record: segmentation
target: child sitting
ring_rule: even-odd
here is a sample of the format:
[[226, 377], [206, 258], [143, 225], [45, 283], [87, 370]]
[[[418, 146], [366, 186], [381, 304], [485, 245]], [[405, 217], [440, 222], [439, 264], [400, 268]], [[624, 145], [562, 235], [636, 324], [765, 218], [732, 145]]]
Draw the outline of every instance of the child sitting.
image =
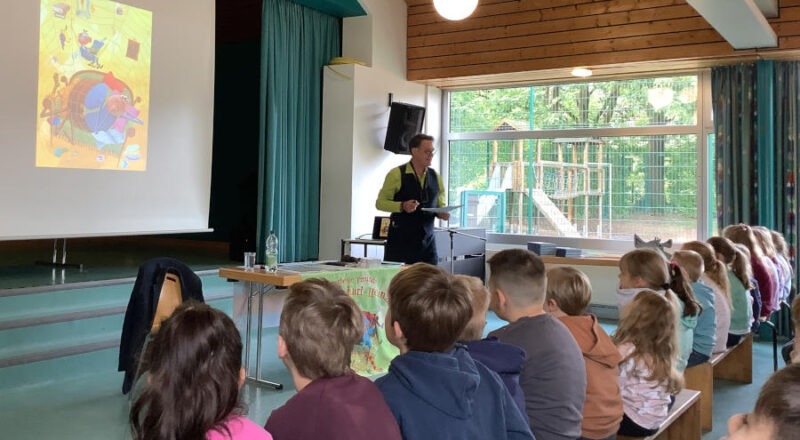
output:
[[726, 238], [717, 236], [709, 238], [706, 242], [712, 246], [718, 260], [726, 266], [729, 290], [731, 301], [731, 318], [726, 347], [732, 347], [739, 343], [743, 337], [750, 333], [753, 321], [754, 312], [752, 307], [753, 297], [760, 297], [756, 295], [751, 296], [750, 291], [753, 287], [752, 274], [749, 259], [739, 248]]
[[396, 422], [376, 386], [368, 379], [355, 374], [350, 368], [352, 348], [362, 339], [364, 328], [362, 313], [353, 300], [337, 284], [321, 279], [311, 279], [291, 285], [280, 316], [277, 353], [292, 375], [297, 394], [290, 398], [285, 405], [273, 411], [266, 423], [266, 427], [277, 440], [351, 439], [364, 440], [379, 438], [397, 440], [401, 438]]
[[711, 288], [714, 296], [714, 304], [716, 316], [716, 331], [715, 344], [712, 352], [717, 353], [724, 352], [727, 348], [727, 340], [730, 327], [731, 315], [731, 300], [727, 272], [724, 264], [716, 258], [714, 248], [707, 243], [699, 241], [690, 241], [683, 244], [681, 249], [693, 251], [699, 254], [703, 260], [704, 269], [700, 279], [703, 284]]
[[472, 301], [473, 316], [458, 339], [467, 347], [472, 358], [482, 363], [497, 373], [503, 381], [522, 414], [525, 414], [525, 398], [519, 383], [519, 377], [525, 357], [524, 351], [515, 346], [500, 342], [495, 338], [481, 338], [486, 324], [486, 315], [488, 310], [489, 296], [488, 290], [479, 278], [466, 275], [456, 275], [457, 279], [465, 283], [469, 290]]
[[783, 268], [784, 274], [784, 278], [781, 287], [781, 300], [785, 301], [789, 301], [791, 298], [793, 271], [792, 266], [790, 262], [789, 249], [783, 234], [775, 230], [770, 231], [775, 252], [775, 258], [778, 264]]
[[749, 255], [752, 272], [755, 280], [760, 298], [759, 304], [760, 312], [754, 317], [765, 319], [769, 317], [774, 309], [772, 304], [778, 289], [777, 285], [777, 281], [768, 269], [766, 263], [767, 259], [753, 231], [748, 225], [741, 224], [727, 226], [723, 230], [723, 236], [735, 243], [743, 245]]
[[765, 265], [775, 280], [775, 292], [771, 306], [773, 310], [779, 310], [781, 301], [785, 300], [789, 292], [786, 288], [791, 287], [790, 282], [788, 286], [786, 282], [791, 276], [780, 263], [778, 259], [772, 237], [771, 230], [763, 226], [752, 226], [753, 233], [763, 252]]
[[675, 309], [663, 295], [647, 290], [638, 293], [629, 304], [622, 308], [619, 326], [612, 337], [623, 358], [620, 368], [619, 384], [623, 402], [624, 414], [618, 433], [627, 436], [642, 437], [654, 434], [666, 419], [675, 394], [682, 388], [682, 377], [673, 366], [673, 360], [677, 351], [675, 332], [677, 320]]
[[762, 386], [753, 412], [749, 414], [740, 414], [732, 416], [728, 423], [728, 429], [729, 435], [724, 439], [731, 440], [795, 440], [800, 438], [800, 430], [798, 426], [800, 419], [800, 373], [800, 365], [792, 364], [772, 374]]
[[585, 274], [571, 267], [555, 267], [547, 271], [547, 286], [544, 310], [558, 319], [569, 329], [582, 351], [586, 369], [587, 379], [586, 396], [583, 409], [582, 431], [580, 439], [590, 439], [594, 440], [615, 438], [623, 413], [622, 401], [617, 380], [619, 373], [619, 365], [622, 359], [614, 343], [598, 323], [596, 317], [586, 312], [591, 300], [592, 289], [589, 281]]
[[230, 317], [206, 304], [188, 301], [177, 307], [171, 316], [162, 322], [159, 330], [147, 346], [141, 361], [140, 371], [147, 373], [147, 379], [141, 381], [142, 390], [131, 406], [129, 421], [133, 440], [166, 440], [191, 438], [215, 440], [268, 440], [273, 438], [262, 428], [244, 416], [244, 405], [240, 399], [240, 389], [245, 379], [245, 372], [241, 365], [242, 343], [239, 332]]
[[586, 394], [586, 369], [581, 350], [574, 338], [564, 324], [544, 311], [546, 276], [544, 264], [540, 258], [532, 252], [521, 249], [508, 249], [496, 253], [489, 261], [491, 275], [489, 280], [490, 308], [500, 318], [510, 323], [490, 333], [490, 337], [497, 337], [500, 341], [518, 346], [526, 352], [526, 358], [519, 380], [526, 398], [526, 410], [532, 430], [538, 440], [574, 440], [581, 435], [583, 407]]
[[673, 253], [672, 259], [683, 271], [688, 281], [692, 283], [691, 287], [696, 299], [702, 308], [697, 320], [697, 325], [694, 330], [692, 351], [688, 359], [687, 368], [707, 362], [712, 354], [717, 336], [717, 317], [714, 306], [715, 302], [714, 291], [700, 280], [704, 270], [703, 258], [696, 252], [689, 250], [683, 250]]
[[437, 267], [423, 263], [416, 263], [395, 275], [389, 286], [389, 309], [385, 317], [387, 339], [400, 349], [401, 354], [392, 360], [388, 373], [375, 381], [399, 424], [404, 439], [533, 439], [527, 423], [498, 376], [484, 365], [472, 359], [464, 346], [455, 343], [473, 315], [469, 292], [465, 284]]
[[676, 359], [676, 367], [680, 373], [685, 370], [693, 345], [693, 334], [701, 308], [695, 299], [691, 288], [677, 264], [670, 263], [658, 252], [648, 249], [636, 249], [623, 255], [619, 263], [620, 273], [619, 277], [620, 287], [617, 292], [617, 299], [620, 310], [642, 290], [651, 290], [664, 295], [674, 307], [678, 321], [675, 326], [678, 337], [678, 355]]

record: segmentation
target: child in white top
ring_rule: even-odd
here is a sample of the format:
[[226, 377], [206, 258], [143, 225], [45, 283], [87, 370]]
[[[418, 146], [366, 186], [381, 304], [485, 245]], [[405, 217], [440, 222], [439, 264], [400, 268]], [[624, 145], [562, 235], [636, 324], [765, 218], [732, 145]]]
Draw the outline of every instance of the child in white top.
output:
[[618, 347], [623, 358], [620, 368], [619, 384], [623, 402], [624, 414], [618, 434], [630, 436], [648, 436], [654, 434], [667, 417], [669, 409], [673, 401], [672, 395], [680, 391], [683, 385], [683, 378], [674, 367], [672, 361], [677, 353], [677, 345], [675, 328], [677, 319], [674, 307], [661, 295], [649, 290], [645, 290], [638, 293], [628, 305], [623, 308], [619, 326], [613, 336], [613, 340]]
[[790, 262], [788, 246], [783, 235], [779, 232], [775, 230], [770, 231], [772, 238], [772, 242], [774, 246], [776, 259], [779, 265], [783, 268], [785, 276], [781, 288], [781, 300], [788, 300], [790, 295], [792, 286], [793, 270]]
[[272, 440], [272, 435], [244, 416], [244, 407], [239, 394], [246, 374], [242, 366], [242, 343], [240, 334], [231, 318], [224, 313], [205, 304], [191, 301], [182, 304], [163, 323], [148, 345], [141, 361], [140, 370], [148, 375], [146, 380], [142, 380], [142, 389], [131, 407], [129, 420], [133, 440], [162, 440], [194, 438], [237, 440]]
[[685, 369], [693, 346], [693, 335], [701, 308], [694, 296], [691, 288], [677, 264], [668, 262], [661, 254], [653, 250], [641, 248], [628, 252], [621, 257], [619, 264], [620, 271], [619, 280], [619, 288], [617, 292], [617, 302], [620, 310], [642, 290], [651, 290], [663, 295], [674, 306], [676, 318], [676, 332], [678, 336], [678, 349], [675, 361], [676, 368], [681, 372]]

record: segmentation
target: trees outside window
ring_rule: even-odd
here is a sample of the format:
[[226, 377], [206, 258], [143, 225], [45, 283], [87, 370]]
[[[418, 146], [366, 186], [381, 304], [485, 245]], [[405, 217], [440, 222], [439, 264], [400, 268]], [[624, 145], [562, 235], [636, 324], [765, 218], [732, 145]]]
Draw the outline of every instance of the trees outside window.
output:
[[634, 233], [686, 241], [705, 234], [706, 215], [702, 208], [711, 190], [703, 178], [707, 144], [702, 113], [703, 83], [699, 74], [677, 76], [448, 92], [444, 142], [448, 149], [449, 201], [465, 205], [450, 223], [465, 226], [480, 226], [496, 232], [519, 234], [628, 240]]

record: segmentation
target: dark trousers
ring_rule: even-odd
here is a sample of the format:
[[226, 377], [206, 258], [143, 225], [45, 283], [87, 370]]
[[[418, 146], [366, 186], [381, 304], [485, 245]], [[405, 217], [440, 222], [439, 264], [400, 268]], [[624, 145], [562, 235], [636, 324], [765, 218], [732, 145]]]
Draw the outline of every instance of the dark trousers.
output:
[[687, 364], [687, 368], [691, 367], [707, 362], [710, 358], [710, 356], [703, 354], [693, 350], [690, 355]]
[[659, 429], [647, 429], [642, 427], [631, 420], [628, 416], [624, 414], [618, 433], [620, 435], [635, 437], [646, 437], [656, 433]]
[[730, 348], [738, 344], [739, 344], [744, 337], [746, 335], [740, 335], [730, 334], [729, 332], [726, 347]]

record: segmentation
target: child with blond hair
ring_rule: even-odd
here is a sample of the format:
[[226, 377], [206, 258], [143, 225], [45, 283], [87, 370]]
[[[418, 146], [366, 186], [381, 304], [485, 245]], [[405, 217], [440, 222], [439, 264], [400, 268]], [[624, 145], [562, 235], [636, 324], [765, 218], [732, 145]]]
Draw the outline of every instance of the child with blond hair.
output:
[[702, 257], [705, 270], [701, 276], [702, 283], [711, 288], [714, 296], [714, 306], [717, 319], [715, 344], [712, 353], [721, 353], [727, 349], [727, 340], [730, 327], [732, 302], [730, 294], [726, 267], [721, 261], [717, 259], [714, 249], [710, 244], [699, 241], [691, 241], [683, 244], [681, 249], [694, 251]]
[[618, 328], [612, 337], [623, 358], [620, 368], [619, 384], [623, 403], [624, 415], [618, 433], [625, 436], [644, 437], [654, 434], [666, 419], [675, 394], [683, 388], [683, 378], [675, 368], [673, 362], [677, 352], [676, 327], [677, 318], [674, 307], [665, 296], [648, 289], [638, 293], [629, 304], [623, 307]]
[[684, 372], [692, 351], [693, 343], [693, 334], [701, 308], [694, 297], [691, 287], [677, 264], [668, 262], [660, 253], [650, 249], [635, 249], [624, 254], [619, 262], [620, 273], [619, 278], [620, 283], [617, 292], [617, 300], [620, 310], [640, 292], [644, 290], [652, 290], [664, 296], [674, 308], [677, 321], [675, 327], [678, 338], [678, 355], [674, 362], [679, 372]]
[[775, 260], [784, 270], [785, 277], [783, 281], [780, 300], [788, 301], [790, 298], [792, 287], [793, 269], [790, 262], [789, 250], [783, 234], [775, 230], [770, 231], [775, 252]]
[[[773, 310], [778, 310], [780, 302], [784, 299], [784, 288], [789, 275], [778, 261], [775, 248], [772, 237], [771, 230], [763, 226], [753, 226], [752, 229], [757, 241], [760, 245], [765, 257], [764, 260], [767, 267], [774, 277], [776, 285], [775, 296], [774, 294], [772, 305]], [[788, 291], [786, 293], [788, 297]]]
[[623, 414], [622, 402], [617, 381], [622, 357], [611, 339], [599, 324], [595, 316], [587, 313], [592, 294], [591, 284], [585, 274], [573, 267], [553, 267], [547, 271], [547, 286], [544, 307], [545, 311], [560, 320], [572, 334], [582, 351], [587, 375], [586, 395], [583, 410], [582, 430], [580, 439], [602, 440], [615, 439]]
[[751, 227], [745, 224], [729, 225], [723, 229], [723, 236], [729, 239], [733, 242], [742, 245], [746, 248], [749, 255], [752, 272], [760, 295], [760, 312], [757, 318], [768, 318], [774, 309], [773, 302], [778, 289], [777, 281], [768, 269], [764, 252]]
[[377, 379], [376, 383], [399, 425], [403, 438], [408, 440], [427, 439], [509, 439], [530, 440], [534, 439], [526, 420], [497, 374], [481, 363], [474, 361], [463, 345], [456, 342], [473, 316], [470, 294], [465, 284], [440, 268], [424, 263], [415, 263], [397, 274], [388, 287], [389, 305], [385, 320], [387, 339], [401, 351], [392, 361], [387, 374]]
[[494, 337], [482, 338], [485, 326], [489, 302], [489, 293], [482, 280], [474, 276], [462, 275], [454, 276], [466, 285], [469, 290], [472, 301], [473, 315], [458, 340], [466, 346], [472, 358], [482, 363], [499, 375], [521, 412], [525, 414], [525, 398], [519, 382], [520, 375], [526, 352], [514, 345], [502, 343]]
[[307, 440], [324, 439], [353, 440], [384, 439], [399, 440], [401, 436], [396, 422], [379, 391], [373, 382], [354, 373], [350, 368], [352, 349], [362, 339], [364, 328], [362, 312], [351, 298], [335, 283], [322, 279], [310, 279], [291, 285], [280, 316], [277, 352], [291, 374], [297, 393], [281, 407], [273, 411], [265, 424], [276, 440]]
[[741, 339], [751, 332], [754, 314], [753, 301], [760, 295], [751, 295], [750, 292], [753, 287], [751, 267], [747, 255], [727, 238], [717, 236], [709, 238], [706, 242], [712, 246], [718, 260], [726, 266], [731, 305], [731, 317], [726, 346], [731, 347], [739, 343]]
[[[715, 310], [715, 304], [714, 291], [700, 280], [704, 270], [704, 263], [702, 257], [696, 252], [688, 250], [681, 250], [673, 253], [672, 259], [683, 271], [688, 281], [692, 282], [691, 287], [696, 299], [702, 308], [697, 320], [697, 325], [694, 330], [693, 344], [692, 351], [688, 359], [687, 368], [703, 363], [709, 360], [714, 348], [717, 335], [717, 318]], [[727, 333], [724, 338], [727, 340]]]

